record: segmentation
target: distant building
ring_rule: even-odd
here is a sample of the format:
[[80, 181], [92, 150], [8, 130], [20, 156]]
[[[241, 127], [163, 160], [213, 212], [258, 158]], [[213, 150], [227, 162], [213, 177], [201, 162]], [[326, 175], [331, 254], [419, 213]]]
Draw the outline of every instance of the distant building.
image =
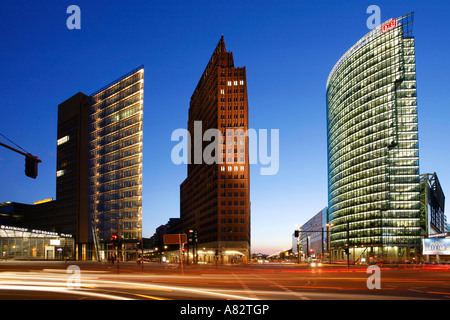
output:
[[[324, 257], [328, 250], [328, 246], [327, 219], [327, 208], [324, 208], [299, 228], [300, 245], [302, 251], [300, 252], [304, 258], [313, 257], [311, 256], [320, 257]], [[294, 253], [294, 246], [292, 250]]]
[[[299, 248], [301, 252], [302, 249], [300, 244], [299, 241], [299, 237], [296, 232], [294, 232], [291, 237], [292, 243], [292, 249], [291, 247], [292, 252], [294, 255], [298, 254], [299, 250]], [[300, 249], [299, 246], [300, 245]]]
[[54, 232], [60, 232], [70, 234], [72, 234], [76, 240], [77, 238], [76, 229], [71, 221], [76, 219], [67, 219], [68, 216], [64, 217], [64, 212], [58, 213], [57, 201], [52, 200], [47, 202], [39, 203], [32, 205], [28, 205], [26, 211], [24, 218], [23, 226], [30, 228], [32, 228]]
[[0, 224], [2, 225], [19, 226], [23, 226], [24, 216], [27, 209], [30, 205], [21, 203], [13, 202], [4, 202], [0, 204]]
[[177, 218], [170, 218], [168, 222], [167, 223], [156, 228], [154, 235], [150, 238], [150, 242], [151, 247], [162, 247], [164, 244], [164, 234], [181, 233], [178, 229], [178, 225], [181, 219]]

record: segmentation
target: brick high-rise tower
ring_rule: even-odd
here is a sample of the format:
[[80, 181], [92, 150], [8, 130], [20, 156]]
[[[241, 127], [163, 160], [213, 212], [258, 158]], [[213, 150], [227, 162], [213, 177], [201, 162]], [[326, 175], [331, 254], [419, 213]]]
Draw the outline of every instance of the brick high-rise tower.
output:
[[[198, 257], [200, 261], [213, 262], [216, 256], [222, 263], [246, 262], [250, 254], [250, 182], [248, 142], [248, 105], [245, 67], [239, 68], [234, 66], [233, 53], [226, 51], [224, 39], [222, 36], [191, 98], [189, 111], [188, 130], [191, 135], [190, 164], [188, 164], [188, 175], [180, 189], [180, 215], [183, 231], [186, 232], [190, 229], [196, 229], [198, 233]], [[211, 153], [218, 160], [209, 165], [205, 160], [198, 161], [197, 155], [212, 143], [216, 143], [215, 148], [219, 154]], [[198, 132], [201, 124], [201, 137], [208, 129], [218, 129], [223, 136], [223, 141], [203, 141], [198, 135], [194, 136], [194, 131]]]

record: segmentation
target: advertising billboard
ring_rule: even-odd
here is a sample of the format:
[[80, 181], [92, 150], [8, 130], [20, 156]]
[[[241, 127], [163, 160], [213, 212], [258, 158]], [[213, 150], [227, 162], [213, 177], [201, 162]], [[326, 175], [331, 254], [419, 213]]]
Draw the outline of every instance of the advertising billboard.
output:
[[423, 239], [423, 254], [426, 255], [450, 255], [450, 238], [427, 238]]

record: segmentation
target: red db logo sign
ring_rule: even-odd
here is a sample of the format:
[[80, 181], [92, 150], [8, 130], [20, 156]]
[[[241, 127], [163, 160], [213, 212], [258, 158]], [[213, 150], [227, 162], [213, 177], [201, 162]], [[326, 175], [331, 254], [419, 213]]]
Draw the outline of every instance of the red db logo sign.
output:
[[397, 25], [397, 19], [392, 19], [391, 21], [383, 25], [382, 24], [381, 31], [383, 33], [384, 33], [396, 27]]

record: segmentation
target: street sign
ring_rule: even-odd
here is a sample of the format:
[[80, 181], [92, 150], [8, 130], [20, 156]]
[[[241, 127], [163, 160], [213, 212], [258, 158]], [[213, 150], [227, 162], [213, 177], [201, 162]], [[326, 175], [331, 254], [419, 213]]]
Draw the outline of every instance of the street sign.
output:
[[172, 244], [178, 244], [179, 246], [179, 258], [181, 270], [181, 274], [183, 275], [184, 274], [183, 267], [183, 260], [184, 244], [187, 243], [187, 235], [185, 234], [166, 234], [163, 236], [164, 244], [168, 245]]
[[187, 238], [186, 234], [166, 234], [163, 236], [164, 240], [164, 244], [167, 245], [174, 244], [187, 243]]

